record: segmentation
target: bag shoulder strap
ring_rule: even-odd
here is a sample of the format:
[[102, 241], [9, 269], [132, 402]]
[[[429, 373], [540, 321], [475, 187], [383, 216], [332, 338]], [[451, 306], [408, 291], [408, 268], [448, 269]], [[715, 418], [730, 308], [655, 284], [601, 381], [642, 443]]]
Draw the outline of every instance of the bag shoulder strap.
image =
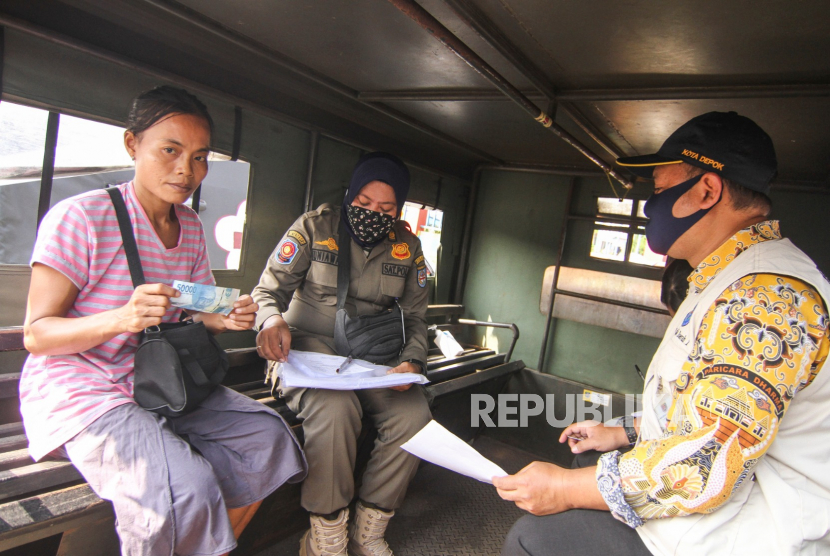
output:
[[351, 238], [346, 229], [346, 225], [341, 217], [339, 226], [338, 239], [339, 248], [338, 255], [337, 294], [337, 310], [344, 309], [349, 287], [350, 279], [351, 257]]
[[145, 284], [145, 279], [136, 242], [132, 225], [130, 220], [128, 211], [121, 192], [117, 187], [113, 186], [106, 189], [111, 199], [114, 206], [127, 259], [133, 286], [136, 287]]

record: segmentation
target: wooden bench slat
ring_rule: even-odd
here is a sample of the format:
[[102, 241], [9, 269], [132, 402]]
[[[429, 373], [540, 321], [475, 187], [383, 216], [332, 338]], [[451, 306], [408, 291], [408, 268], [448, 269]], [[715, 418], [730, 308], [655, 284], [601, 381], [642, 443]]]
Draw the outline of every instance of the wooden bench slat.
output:
[[87, 483], [20, 500], [0, 504], [0, 551], [24, 544], [43, 537], [59, 533], [69, 528], [77, 527], [80, 520], [87, 519], [94, 520], [112, 514], [111, 504], [100, 499]]
[[23, 341], [23, 326], [13, 326], [0, 328], [0, 352], [26, 350]]
[[30, 456], [27, 448], [24, 448], [0, 454], [0, 471], [21, 467], [35, 463]]
[[47, 461], [18, 468], [0, 472], [0, 500], [6, 499], [33, 491], [40, 490], [82, 479], [81, 475], [69, 461]]
[[19, 434], [21, 435], [17, 435], [4, 438], [0, 438], [0, 453], [20, 449], [28, 446], [28, 440], [24, 434]]
[[5, 374], [0, 374], [0, 399], [17, 398], [19, 395], [19, 384], [21, 373], [7, 373]]
[[0, 438], [17, 435], [24, 434], [24, 428], [22, 422], [15, 422], [17, 423], [12, 423], [0, 425]]

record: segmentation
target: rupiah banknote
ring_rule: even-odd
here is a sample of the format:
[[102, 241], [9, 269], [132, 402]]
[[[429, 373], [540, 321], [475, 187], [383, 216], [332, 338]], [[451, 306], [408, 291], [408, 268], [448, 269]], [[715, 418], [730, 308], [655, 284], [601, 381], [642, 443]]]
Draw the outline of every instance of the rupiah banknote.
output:
[[200, 312], [229, 314], [233, 308], [233, 304], [238, 298], [240, 293], [239, 289], [219, 287], [176, 280], [171, 286], [182, 293], [179, 297], [171, 298], [171, 304], [181, 308]]

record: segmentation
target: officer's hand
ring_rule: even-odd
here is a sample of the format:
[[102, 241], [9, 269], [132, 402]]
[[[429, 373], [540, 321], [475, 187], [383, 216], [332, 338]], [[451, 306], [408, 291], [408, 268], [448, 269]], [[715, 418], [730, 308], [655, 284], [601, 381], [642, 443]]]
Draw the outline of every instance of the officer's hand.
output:
[[561, 433], [559, 440], [561, 444], [567, 441], [572, 452], [576, 454], [592, 450], [603, 452], [614, 450], [628, 445], [628, 438], [622, 426], [607, 427], [601, 423], [594, 421], [583, 421], [569, 426]]
[[265, 359], [274, 361], [285, 362], [290, 350], [291, 342], [291, 335], [287, 322], [279, 315], [275, 315], [266, 320], [261, 331], [257, 334], [256, 341], [258, 354]]
[[506, 500], [513, 501], [520, 508], [537, 516], [558, 513], [569, 508], [564, 492], [563, 484], [570, 471], [552, 464], [537, 461], [530, 464], [514, 475], [492, 478], [493, 483], [500, 497]]
[[[405, 362], [387, 371], [387, 374], [400, 373], [411, 373], [420, 374], [420, 367], [410, 362]], [[409, 384], [404, 385], [388, 387], [397, 391], [406, 391], [413, 385]]]

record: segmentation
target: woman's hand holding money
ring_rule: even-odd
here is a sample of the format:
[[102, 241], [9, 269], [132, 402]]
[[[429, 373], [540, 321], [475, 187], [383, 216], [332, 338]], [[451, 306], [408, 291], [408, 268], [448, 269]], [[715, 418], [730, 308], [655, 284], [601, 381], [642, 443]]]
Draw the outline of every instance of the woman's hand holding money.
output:
[[117, 319], [117, 326], [120, 332], [140, 333], [146, 328], [160, 324], [166, 312], [171, 305], [170, 298], [180, 296], [179, 291], [165, 284], [155, 283], [157, 284], [144, 284], [136, 288], [127, 304], [113, 312]]

